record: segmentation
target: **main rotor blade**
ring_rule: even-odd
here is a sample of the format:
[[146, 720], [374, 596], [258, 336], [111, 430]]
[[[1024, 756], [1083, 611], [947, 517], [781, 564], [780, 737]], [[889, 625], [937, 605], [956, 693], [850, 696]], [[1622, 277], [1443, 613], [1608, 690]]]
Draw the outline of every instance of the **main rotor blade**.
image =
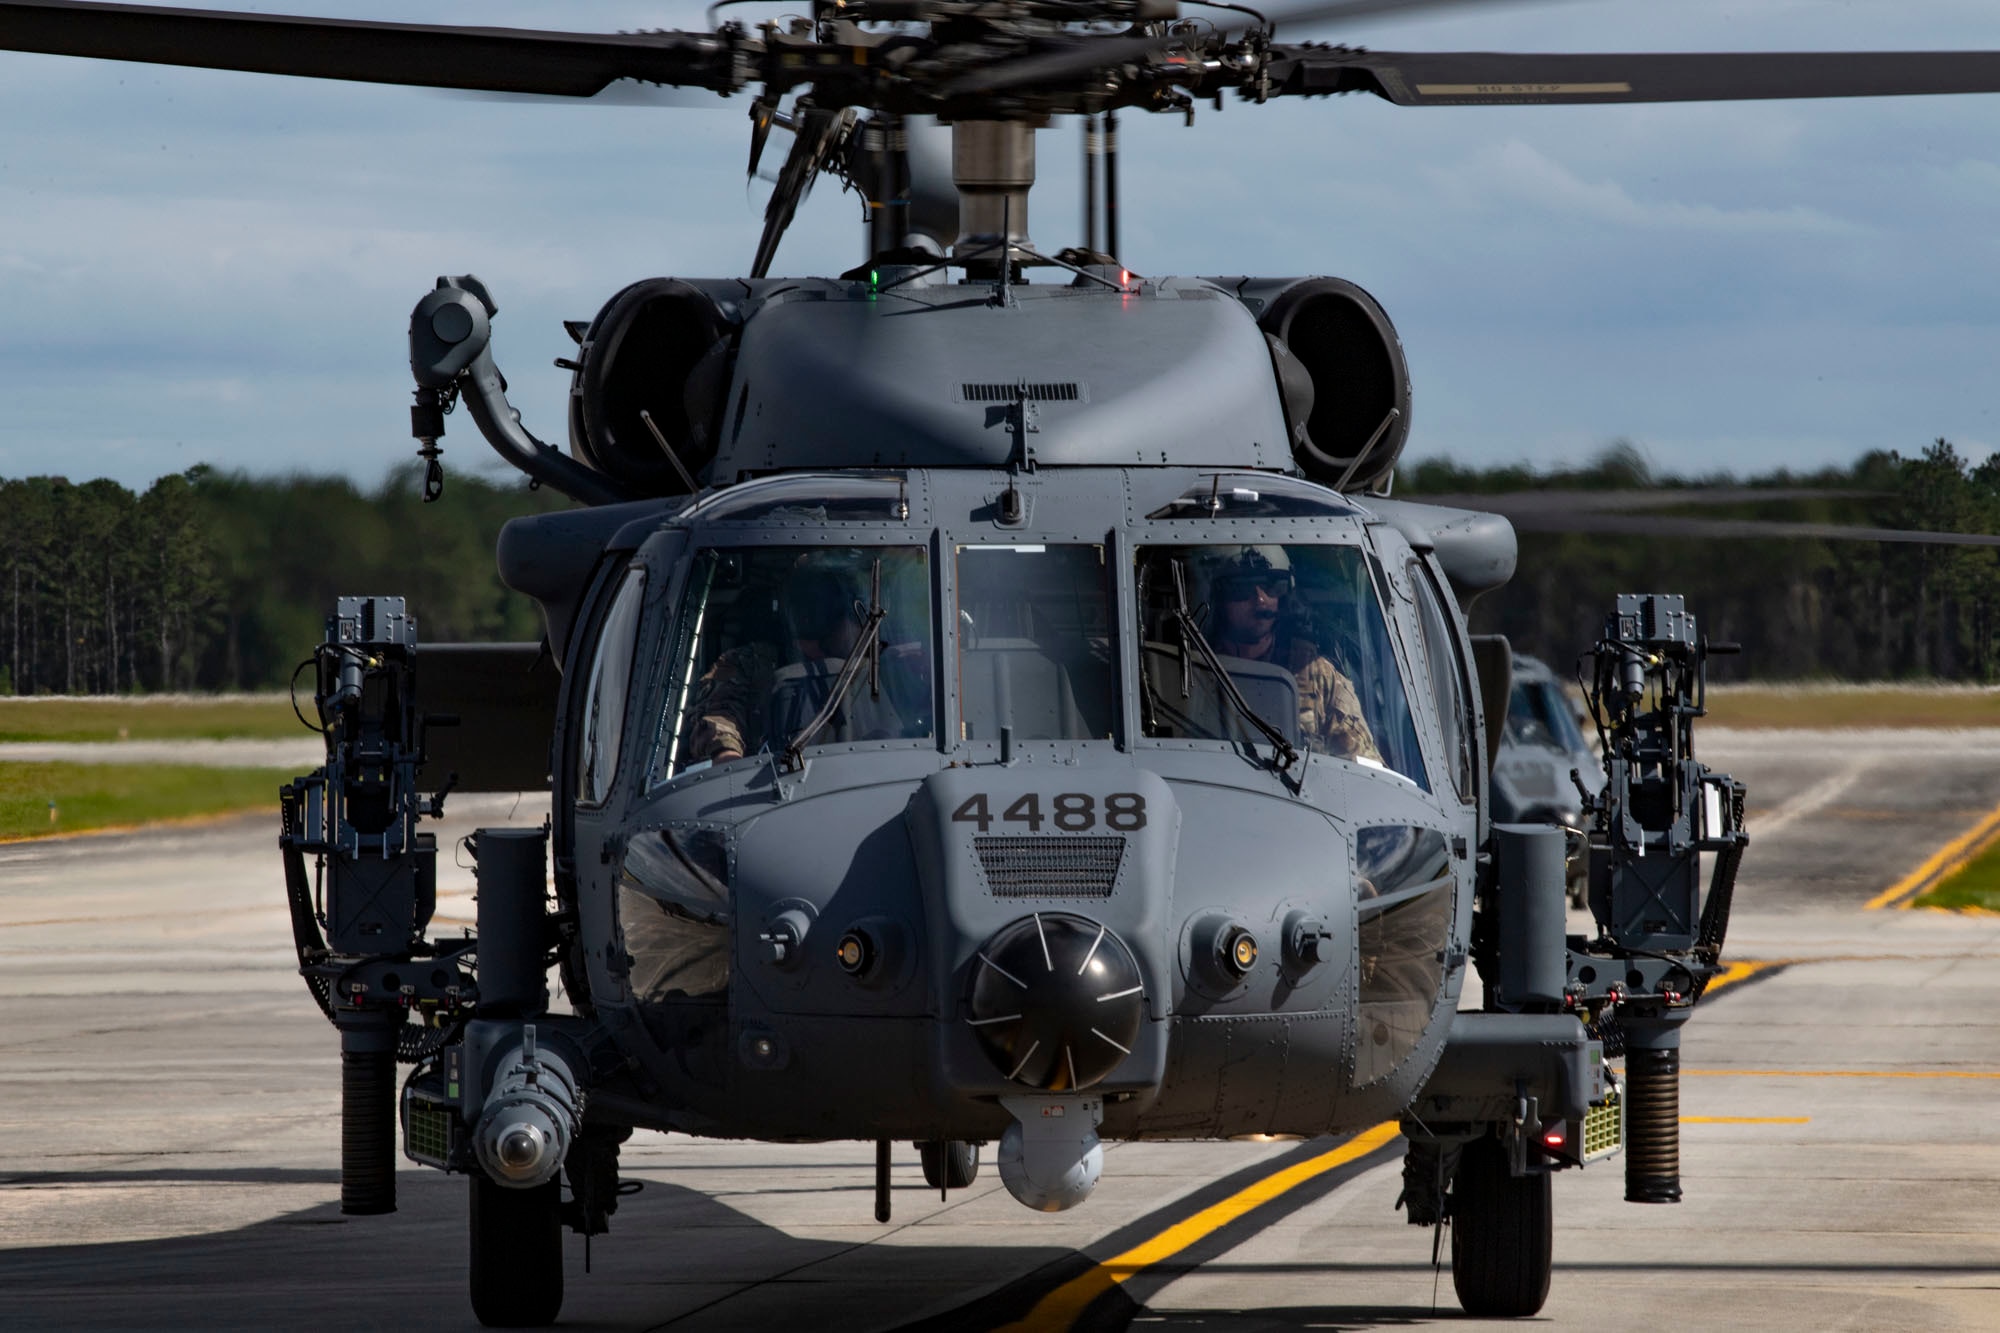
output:
[[1656, 538], [1757, 539], [1818, 539], [2000, 548], [2000, 535], [1880, 528], [1842, 524], [1745, 519], [1712, 519], [1656, 515], [1535, 511], [1507, 516], [1517, 531], [1536, 533], [1575, 533]]
[[1681, 507], [1741, 505], [1814, 500], [1862, 501], [1886, 498], [1887, 492], [1838, 488], [1796, 487], [1708, 487], [1700, 488], [1548, 489], [1484, 493], [1411, 493], [1400, 497], [1417, 502], [1496, 513], [1512, 518], [1547, 513], [1605, 513]]
[[58, 0], [0, 0], [0, 49], [309, 77], [467, 90], [589, 97], [620, 78], [731, 91], [739, 86], [731, 44], [711, 33], [582, 34], [537, 30], [378, 22]]
[[1818, 500], [1852, 501], [1887, 498], [1884, 492], [1837, 488], [1717, 487], [1697, 488], [1596, 490], [1553, 489], [1494, 493], [1413, 494], [1403, 497], [1412, 502], [1500, 514], [1520, 533], [1581, 533], [1644, 537], [1849, 540], [1991, 547], [2000, 545], [2000, 535], [1883, 528], [1860, 525], [1793, 520], [1739, 519], [1646, 514], [1637, 511], [1673, 507], [1730, 505]]
[[[1557, 0], [1320, 0], [1320, 2], [1280, 7], [1262, 7], [1255, 9], [1270, 32], [1364, 18], [1394, 17], [1445, 9], [1478, 9], [1489, 13], [1502, 8], [1518, 8], [1531, 4], [1557, 3]], [[1237, 22], [1229, 26], [1241, 31], [1254, 26]]]
[[[1146, 61], [1189, 43], [1185, 36], [1072, 34], [1057, 43], [1031, 53], [976, 70], [947, 86], [943, 95], [951, 97], [1050, 82], [1059, 82], [1097, 70]], [[1410, 14], [1424, 11], [1479, 7], [1492, 10], [1497, 0], [1327, 0], [1323, 3], [1256, 11], [1265, 23], [1231, 23], [1203, 36], [1204, 44], [1227, 42], [1259, 27], [1271, 31], [1363, 18]]]
[[1274, 48], [1269, 68], [1272, 95], [1322, 95], [1341, 92], [1370, 92], [1403, 106], [1623, 103], [1950, 94], [2000, 92], [2000, 51], [1642, 54], [1399, 53], [1283, 46]]

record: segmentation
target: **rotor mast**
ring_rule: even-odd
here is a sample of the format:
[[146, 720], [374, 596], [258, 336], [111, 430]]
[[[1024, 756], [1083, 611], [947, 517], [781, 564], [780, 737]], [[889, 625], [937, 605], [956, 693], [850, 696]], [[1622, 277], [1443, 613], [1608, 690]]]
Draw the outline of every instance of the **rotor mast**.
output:
[[[951, 125], [953, 178], [959, 197], [959, 232], [953, 247], [953, 258], [966, 259], [1002, 244], [1032, 249], [1028, 230], [1029, 194], [1036, 178], [1035, 137], [1037, 122], [960, 120]], [[972, 265], [997, 268], [997, 260], [981, 258]]]

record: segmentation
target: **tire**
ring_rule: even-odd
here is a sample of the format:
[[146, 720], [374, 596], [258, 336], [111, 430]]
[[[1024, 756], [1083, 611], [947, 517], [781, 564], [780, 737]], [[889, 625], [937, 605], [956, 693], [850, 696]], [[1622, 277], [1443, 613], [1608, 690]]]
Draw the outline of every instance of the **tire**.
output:
[[554, 1322], [561, 1309], [564, 1293], [558, 1181], [526, 1190], [501, 1187], [479, 1172], [470, 1176], [470, 1296], [475, 1315], [483, 1326], [514, 1328], [546, 1326]]
[[1534, 1316], [1547, 1300], [1552, 1268], [1552, 1194], [1550, 1173], [1510, 1176], [1506, 1151], [1499, 1139], [1489, 1136], [1467, 1144], [1454, 1179], [1451, 1208], [1453, 1286], [1467, 1315], [1506, 1318]]
[[919, 1150], [925, 1181], [932, 1189], [962, 1189], [971, 1185], [977, 1177], [980, 1163], [979, 1145], [963, 1141], [941, 1141], [937, 1142], [920, 1142], [915, 1145]]

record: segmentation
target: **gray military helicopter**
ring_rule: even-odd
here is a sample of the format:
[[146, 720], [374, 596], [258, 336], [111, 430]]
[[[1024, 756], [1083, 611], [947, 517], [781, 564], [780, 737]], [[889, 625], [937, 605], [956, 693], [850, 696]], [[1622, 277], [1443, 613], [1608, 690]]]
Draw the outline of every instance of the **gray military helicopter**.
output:
[[[1582, 830], [1590, 823], [1583, 812], [1603, 793], [1604, 773], [1601, 759], [1580, 728], [1562, 679], [1540, 659], [1514, 652], [1511, 689], [1492, 765], [1493, 818], [1502, 823], [1551, 823]], [[1587, 860], [1578, 857], [1570, 868], [1569, 895], [1573, 907], [1586, 906]]]
[[[602, 1234], [619, 1201], [618, 1146], [635, 1130], [877, 1144], [877, 1217], [887, 1220], [890, 1144], [919, 1143], [933, 1185], [965, 1187], [990, 1143], [1007, 1190], [1037, 1211], [1078, 1205], [1100, 1178], [1103, 1140], [1343, 1133], [1399, 1121], [1409, 1221], [1452, 1224], [1453, 1285], [1469, 1313], [1531, 1315], [1549, 1290], [1553, 1173], [1624, 1147], [1628, 1199], [1678, 1200], [1678, 1035], [1718, 962], [1743, 847], [1742, 788], [1692, 757], [1709, 645], [1678, 597], [1621, 596], [1595, 649], [1590, 695], [1608, 764], [1589, 833], [1496, 820], [1490, 761], [1512, 680], [1505, 641], [1468, 636], [1463, 609], [1513, 572], [1514, 530], [1497, 514], [1390, 498], [1411, 404], [1404, 353], [1381, 306], [1341, 278], [1148, 277], [1119, 262], [1115, 158], [1106, 158], [1086, 245], [1046, 255], [1029, 237], [1036, 132], [1057, 115], [1097, 119], [1102, 146], [1120, 109], [1191, 114], [1201, 100], [1369, 92], [1406, 107], [2000, 91], [2000, 52], [1869, 55], [1414, 55], [1278, 41], [1266, 16], [1226, 3], [1222, 23], [1185, 20], [1170, 0], [848, 0], [778, 24], [606, 35], [331, 20], [41, 0], [0, 0], [0, 48], [448, 88], [587, 97], [622, 79], [750, 96], [753, 167], [774, 127], [794, 136], [749, 277], [640, 280], [576, 325], [568, 453], [540, 441], [510, 406], [492, 345], [497, 303], [475, 277], [442, 278], [412, 312], [413, 428], [437, 489], [446, 414], [460, 406], [500, 455], [581, 507], [509, 523], [497, 551], [503, 578], [546, 611], [542, 644], [419, 646], [412, 609], [390, 595], [341, 599], [313, 661], [327, 766], [286, 788], [281, 846], [302, 974], [342, 1039], [342, 1210], [393, 1209], [395, 1148], [469, 1181], [472, 1308], [489, 1325], [547, 1324], [562, 1306], [561, 1230]], [[550, 789], [550, 824], [477, 833], [477, 935], [432, 937], [436, 842], [422, 827], [453, 791]], [[822, 173], [861, 190], [871, 217], [863, 263], [834, 278], [767, 275], [799, 198]], [[1565, 933], [1566, 865], [1586, 857], [1595, 936]], [[923, 117], [948, 126], [953, 199], [922, 178]], [[1433, 7], [1422, 0], [1350, 0], [1284, 22]], [[573, 1008], [551, 1008], [551, 967]]]

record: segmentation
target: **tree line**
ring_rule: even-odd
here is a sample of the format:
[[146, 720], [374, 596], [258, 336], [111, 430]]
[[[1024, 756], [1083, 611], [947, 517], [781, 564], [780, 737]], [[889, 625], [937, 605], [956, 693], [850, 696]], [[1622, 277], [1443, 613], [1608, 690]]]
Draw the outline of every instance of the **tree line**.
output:
[[[0, 481], [0, 693], [108, 693], [280, 689], [317, 641], [338, 594], [401, 593], [419, 618], [420, 641], [527, 640], [542, 632], [535, 604], [498, 582], [493, 543], [507, 518], [564, 506], [552, 492], [454, 474], [440, 503], [422, 504], [420, 474], [400, 468], [371, 490], [325, 476], [254, 477], [200, 467], [162, 477], [138, 494], [109, 479], [74, 484], [55, 476]], [[1709, 635], [1743, 643], [1742, 656], [1715, 660], [1717, 678], [2000, 680], [2000, 555], [1995, 549], [1788, 538], [1740, 540], [1522, 533], [1516, 578], [1473, 606], [1475, 632], [1497, 632], [1563, 670], [1594, 641], [1618, 592], [1683, 592]], [[1524, 467], [1469, 468], [1439, 459], [1405, 466], [1394, 489], [1398, 497], [1514, 491], [1728, 490], [1731, 503], [1646, 511], [1967, 532], [2000, 532], [2000, 462], [1973, 464], [1941, 439], [1912, 455], [1873, 452], [1849, 467], [1741, 478], [1658, 475], [1631, 445], [1615, 445], [1585, 466], [1545, 473]], [[1804, 487], [1824, 493], [1804, 500], [1775, 494]]]
[[[1518, 573], [1508, 585], [1477, 600], [1470, 615], [1474, 632], [1506, 634], [1517, 649], [1541, 657], [1564, 673], [1595, 641], [1618, 593], [1683, 593], [1704, 634], [1743, 644], [1742, 655], [1711, 660], [1713, 679], [1931, 680], [1986, 683], [2000, 678], [2000, 549], [1793, 537], [1661, 539], [1618, 535], [1521, 533]], [[1659, 489], [1695, 492], [1694, 502], [1646, 513], [1717, 519], [1741, 518], [1945, 532], [2000, 533], [2000, 455], [1975, 465], [1940, 438], [1912, 455], [1872, 451], [1850, 466], [1807, 473], [1777, 471], [1748, 479], [1657, 474], [1630, 444], [1614, 445], [1585, 467], [1541, 473], [1522, 467], [1469, 469], [1444, 461], [1418, 463], [1399, 476], [1396, 496], [1536, 490], [1590, 492]], [[1802, 489], [1824, 492], [1816, 497], [1780, 499], [1775, 493]]]
[[139, 494], [103, 478], [76, 484], [55, 476], [0, 481], [0, 694], [70, 694], [281, 689], [324, 632], [324, 621], [339, 594], [403, 594], [418, 617], [420, 641], [535, 640], [542, 632], [535, 603], [500, 584], [492, 555], [499, 528], [509, 517], [564, 506], [562, 496], [454, 473], [440, 502], [424, 505], [419, 472], [399, 468], [372, 490], [327, 477], [260, 478], [201, 467], [159, 478]]

